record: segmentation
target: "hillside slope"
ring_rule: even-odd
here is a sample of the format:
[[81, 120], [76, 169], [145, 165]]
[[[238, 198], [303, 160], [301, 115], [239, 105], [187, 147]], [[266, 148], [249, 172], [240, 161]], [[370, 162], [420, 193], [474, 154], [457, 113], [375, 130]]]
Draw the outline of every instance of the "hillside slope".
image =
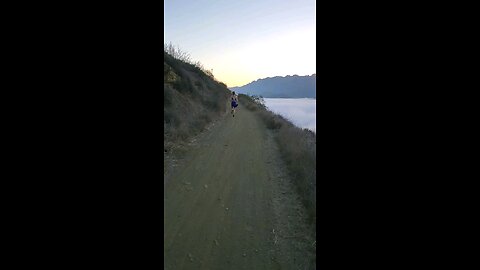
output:
[[299, 76], [297, 75], [281, 77], [280, 76], [269, 78], [259, 79], [241, 87], [231, 87], [230, 90], [245, 94], [261, 96], [268, 98], [316, 98], [316, 74], [309, 76]]
[[207, 74], [200, 68], [194, 65], [178, 60], [164, 51], [164, 146], [167, 151], [174, 145], [184, 141], [189, 138], [202, 131], [206, 125], [226, 112], [227, 108], [227, 102], [230, 92], [225, 84], [216, 81], [212, 76]]

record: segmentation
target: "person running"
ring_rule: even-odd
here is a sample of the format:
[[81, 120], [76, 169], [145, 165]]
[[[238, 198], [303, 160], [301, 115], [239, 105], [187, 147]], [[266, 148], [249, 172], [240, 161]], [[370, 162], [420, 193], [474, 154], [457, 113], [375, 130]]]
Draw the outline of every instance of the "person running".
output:
[[231, 101], [231, 108], [232, 108], [231, 112], [233, 117], [234, 117], [235, 112], [235, 108], [238, 106], [238, 95], [236, 95], [235, 91], [232, 92]]

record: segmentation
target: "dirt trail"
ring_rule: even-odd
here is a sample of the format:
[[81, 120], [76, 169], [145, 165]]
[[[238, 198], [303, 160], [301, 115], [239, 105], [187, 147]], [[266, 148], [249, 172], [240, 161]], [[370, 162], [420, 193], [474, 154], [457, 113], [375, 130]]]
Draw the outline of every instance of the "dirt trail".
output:
[[164, 203], [164, 269], [313, 269], [315, 258], [315, 236], [305, 222], [305, 212], [290, 183], [271, 133], [265, 127], [257, 116], [241, 106], [234, 118], [228, 113], [208, 130], [199, 136], [179, 164], [171, 171], [165, 184]]

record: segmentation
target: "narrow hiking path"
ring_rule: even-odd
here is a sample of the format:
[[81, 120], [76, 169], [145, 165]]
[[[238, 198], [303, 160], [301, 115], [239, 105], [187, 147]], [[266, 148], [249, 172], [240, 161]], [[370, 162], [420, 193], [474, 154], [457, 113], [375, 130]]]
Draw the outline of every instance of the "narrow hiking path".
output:
[[164, 269], [312, 269], [315, 258], [314, 236], [305, 221], [306, 214], [291, 184], [279, 155], [277, 146], [273, 139], [272, 134], [255, 114], [243, 108], [241, 104], [234, 118], [229, 114], [225, 115], [205, 132], [198, 137], [184, 157], [182, 162], [171, 171], [164, 187]]

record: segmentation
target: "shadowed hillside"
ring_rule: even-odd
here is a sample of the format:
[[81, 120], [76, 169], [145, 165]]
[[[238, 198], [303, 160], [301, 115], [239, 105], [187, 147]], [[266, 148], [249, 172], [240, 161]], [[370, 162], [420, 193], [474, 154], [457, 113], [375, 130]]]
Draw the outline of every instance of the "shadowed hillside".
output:
[[184, 61], [173, 51], [174, 56], [164, 51], [164, 146], [167, 151], [173, 143], [177, 143], [195, 135], [202, 131], [208, 123], [220, 116], [226, 109], [228, 97], [230, 93], [225, 84], [216, 81], [211, 73], [207, 72], [198, 64], [194, 64]]

